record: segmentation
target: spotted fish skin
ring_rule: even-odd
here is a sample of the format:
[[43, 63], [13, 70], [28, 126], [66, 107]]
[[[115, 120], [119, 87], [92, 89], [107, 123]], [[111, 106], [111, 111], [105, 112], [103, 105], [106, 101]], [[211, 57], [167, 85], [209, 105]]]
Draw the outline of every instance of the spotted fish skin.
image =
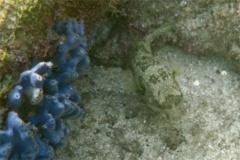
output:
[[158, 111], [164, 109], [170, 109], [178, 105], [181, 101], [183, 96], [180, 88], [171, 70], [165, 66], [159, 61], [155, 60], [152, 54], [151, 49], [151, 42], [157, 37], [164, 32], [172, 28], [175, 25], [169, 24], [158, 29], [149, 35], [144, 38], [144, 40], [138, 43], [136, 49], [133, 54], [133, 57], [131, 61], [131, 67], [133, 74], [136, 86], [138, 91], [142, 92], [144, 95], [144, 100], [149, 107], [153, 109]]

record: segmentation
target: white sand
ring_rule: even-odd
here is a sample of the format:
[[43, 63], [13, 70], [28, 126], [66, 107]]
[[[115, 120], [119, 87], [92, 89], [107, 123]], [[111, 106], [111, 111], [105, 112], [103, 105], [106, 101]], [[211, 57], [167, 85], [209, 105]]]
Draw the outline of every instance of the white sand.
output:
[[166, 113], [157, 113], [146, 107], [141, 99], [141, 95], [133, 91], [134, 88], [130, 71], [117, 68], [107, 68], [99, 66], [90, 66], [86, 72], [86, 76], [82, 78], [76, 83], [82, 96], [82, 102], [86, 112], [85, 119], [70, 121], [72, 133], [68, 138], [68, 145], [61, 150], [57, 151], [56, 159], [87, 160], [97, 159], [108, 160], [118, 159], [123, 160], [181, 160], [204, 159], [215, 160], [238, 159], [240, 153], [240, 76], [234, 72], [234, 67], [223, 59], [211, 56], [207, 57], [202, 57], [186, 54], [177, 48], [167, 46], [160, 49], [155, 48], [156, 58], [163, 61], [164, 64], [172, 68], [177, 72], [177, 79], [184, 95], [182, 104], [179, 106], [182, 112], [178, 119], [166, 116]]

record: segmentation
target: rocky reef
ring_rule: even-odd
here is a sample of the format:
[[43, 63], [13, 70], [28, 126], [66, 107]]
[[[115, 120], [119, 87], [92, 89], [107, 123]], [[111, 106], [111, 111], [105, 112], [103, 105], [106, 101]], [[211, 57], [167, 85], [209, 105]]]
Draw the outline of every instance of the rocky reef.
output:
[[[94, 0], [88, 1], [82, 0], [76, 1], [72, 0], [26, 1], [20, 0], [16, 3], [10, 0], [0, 2], [0, 29], [2, 33], [0, 40], [0, 120], [1, 124], [0, 133], [4, 139], [0, 143], [0, 150], [2, 157], [24, 157], [44, 159], [53, 158], [53, 148], [60, 148], [65, 145], [70, 125], [72, 133], [68, 138], [68, 146], [61, 150], [56, 150], [57, 159], [113, 159], [117, 157], [123, 159], [238, 159], [239, 147], [239, 75], [235, 72], [235, 68], [232, 64], [240, 68], [239, 35], [239, 1], [211, 0], [196, 1], [184, 0], [177, 1], [171, 0]], [[71, 42], [72, 35], [61, 31], [66, 22], [55, 22], [54, 29], [62, 36], [59, 44], [59, 39], [54, 39], [49, 31], [55, 19], [70, 19], [68, 18], [84, 19], [87, 32], [96, 21], [101, 31], [96, 33], [96, 38], [91, 42], [89, 55], [93, 64], [87, 73], [77, 85], [81, 94], [81, 100], [72, 82], [82, 71], [82, 66], [88, 61], [88, 57], [84, 57], [81, 64], [74, 52], [80, 52], [84, 54], [84, 50], [69, 48], [68, 44], [77, 45]], [[163, 66], [172, 81], [166, 85], [171, 88], [172, 84], [179, 84], [182, 94], [182, 102], [180, 106], [182, 117], [178, 118], [179, 112], [175, 112], [177, 119], [166, 116], [161, 112], [154, 112], [147, 107], [143, 100], [155, 105], [160, 103], [151, 94], [157, 93], [155, 87], [159, 86], [164, 90], [166, 86], [153, 85], [158, 79], [154, 70], [156, 65]], [[147, 47], [153, 55], [147, 56], [148, 62], [142, 64], [141, 55], [132, 63], [139, 64], [135, 68], [142, 79], [137, 80], [140, 94], [133, 91], [132, 76], [137, 77], [128, 70], [132, 54], [147, 51], [142, 48], [142, 40], [160, 27], [169, 23], [174, 23], [174, 27], [153, 40], [152, 44]], [[83, 112], [78, 106], [79, 101], [87, 106], [84, 111], [88, 116], [82, 121], [77, 120], [67, 124], [66, 120], [81, 116]], [[32, 57], [42, 58], [43, 63], [36, 63], [29, 67]], [[146, 71], [140, 72], [141, 64], [151, 65]], [[57, 56], [49, 63], [49, 57], [53, 57], [55, 53], [54, 49], [59, 45]], [[25, 71], [18, 80], [18, 75], [26, 68], [31, 68]], [[6, 114], [7, 106], [11, 107], [11, 111]], [[42, 66], [46, 66], [45, 70], [40, 72]], [[20, 144], [24, 142], [28, 144], [24, 147]], [[167, 89], [163, 95], [169, 95]], [[75, 26], [73, 21], [69, 28]], [[70, 110], [65, 113], [65, 107]], [[10, 88], [13, 89], [8, 96]], [[48, 105], [54, 106], [49, 109]]]

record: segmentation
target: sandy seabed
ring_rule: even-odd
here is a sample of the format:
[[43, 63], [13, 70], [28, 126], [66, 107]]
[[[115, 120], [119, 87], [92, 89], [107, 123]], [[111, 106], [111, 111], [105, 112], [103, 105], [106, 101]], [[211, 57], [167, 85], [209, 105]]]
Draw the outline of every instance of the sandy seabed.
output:
[[130, 70], [123, 70], [120, 68], [108, 68], [101, 66], [96, 66], [90, 65], [83, 77], [76, 82], [79, 91], [82, 97], [82, 104], [86, 113], [84, 118], [79, 120], [69, 121], [72, 131], [68, 139], [68, 145], [64, 148], [56, 152], [56, 159], [71, 160], [140, 160], [221, 160], [231, 159], [234, 160], [240, 156], [240, 76], [235, 72], [235, 68], [230, 63], [223, 59], [212, 56], [195, 56], [184, 53], [181, 49], [169, 46], [161, 48], [154, 47], [155, 58], [174, 70], [177, 73], [176, 78], [180, 85], [184, 96], [182, 103], [178, 106], [181, 111], [181, 115], [169, 115], [163, 112], [155, 112], [148, 108], [142, 100], [142, 95], [134, 91], [134, 85]]

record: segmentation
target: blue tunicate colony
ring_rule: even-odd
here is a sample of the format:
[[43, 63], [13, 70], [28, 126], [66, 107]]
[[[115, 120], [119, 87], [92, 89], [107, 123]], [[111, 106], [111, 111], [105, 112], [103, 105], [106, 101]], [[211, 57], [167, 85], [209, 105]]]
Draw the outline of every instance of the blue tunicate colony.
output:
[[[85, 67], [90, 61], [86, 53], [87, 43], [84, 34], [84, 28], [82, 23], [79, 23], [75, 20], [66, 20], [64, 21], [56, 21], [53, 28], [57, 33], [65, 38], [64, 43], [60, 44], [57, 50], [56, 56], [52, 62], [41, 62], [37, 64], [29, 70], [22, 72], [17, 84], [9, 94], [7, 104], [11, 110], [8, 114], [5, 123], [5, 128], [0, 131], [0, 160], [5, 159], [17, 160], [20, 159], [53, 159], [53, 149], [60, 148], [66, 144], [65, 136], [70, 132], [69, 127], [64, 120], [76, 118], [83, 116], [83, 110], [78, 107], [80, 97], [72, 84], [72, 80], [76, 79]], [[24, 106], [29, 104], [30, 108], [35, 108], [35, 112], [27, 117], [27, 122], [25, 122], [19, 117], [18, 112]]]

